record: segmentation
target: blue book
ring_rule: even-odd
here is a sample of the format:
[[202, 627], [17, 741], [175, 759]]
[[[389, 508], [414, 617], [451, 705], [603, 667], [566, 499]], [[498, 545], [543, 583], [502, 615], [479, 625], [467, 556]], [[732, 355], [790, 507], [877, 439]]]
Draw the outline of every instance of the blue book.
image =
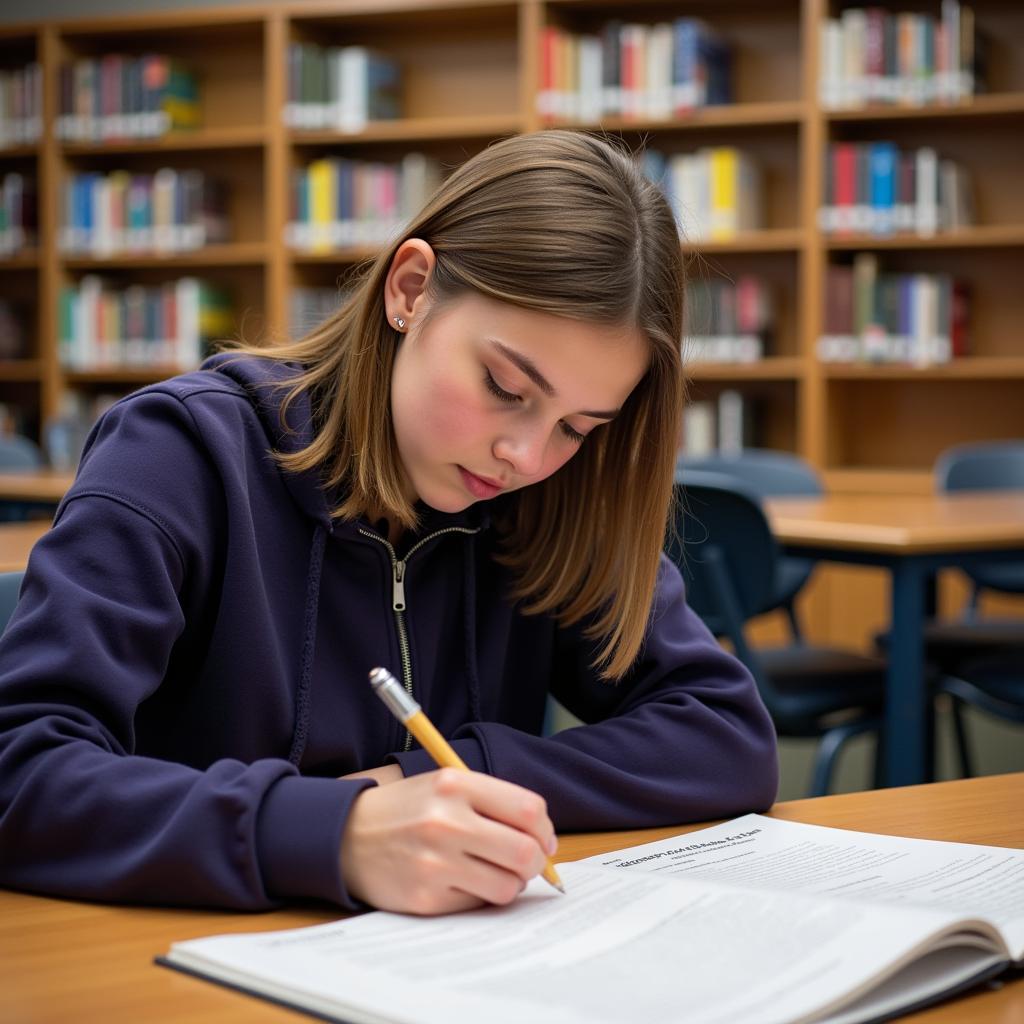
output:
[[685, 114], [697, 105], [697, 25], [693, 18], [676, 18], [673, 24], [672, 91], [672, 108], [675, 115]]
[[896, 184], [899, 154], [896, 144], [889, 142], [875, 142], [870, 145], [869, 154], [870, 170], [871, 228], [875, 234], [892, 234], [895, 225]]

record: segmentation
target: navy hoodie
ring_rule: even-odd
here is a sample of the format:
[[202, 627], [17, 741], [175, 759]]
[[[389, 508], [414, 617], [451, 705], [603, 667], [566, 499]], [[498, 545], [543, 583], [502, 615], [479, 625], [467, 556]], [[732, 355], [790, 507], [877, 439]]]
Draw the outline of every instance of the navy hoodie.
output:
[[[316, 475], [282, 473], [269, 451], [293, 450], [309, 441], [309, 401], [295, 403], [284, 431], [278, 414], [286, 366], [255, 358], [218, 355], [201, 370], [147, 388], [117, 403], [94, 428], [74, 484], [30, 559], [19, 606], [0, 644], [0, 884], [58, 895], [110, 900], [259, 909], [304, 896], [353, 905], [343, 885], [338, 850], [352, 803], [371, 782], [337, 780], [338, 775], [395, 761], [407, 775], [434, 768], [367, 685], [368, 669], [383, 664], [411, 682], [416, 699], [469, 766], [541, 793], [558, 830], [600, 830], [664, 825], [764, 809], [776, 795], [777, 771], [774, 730], [745, 668], [720, 648], [686, 604], [679, 572], [663, 558], [646, 641], [634, 668], [617, 685], [601, 681], [590, 666], [595, 647], [580, 627], [560, 628], [550, 616], [525, 616], [508, 596], [509, 574], [492, 560], [496, 539], [483, 503], [454, 516], [425, 509], [421, 529], [396, 552], [368, 521], [335, 522]], [[540, 735], [549, 691], [586, 724], [546, 738]]]

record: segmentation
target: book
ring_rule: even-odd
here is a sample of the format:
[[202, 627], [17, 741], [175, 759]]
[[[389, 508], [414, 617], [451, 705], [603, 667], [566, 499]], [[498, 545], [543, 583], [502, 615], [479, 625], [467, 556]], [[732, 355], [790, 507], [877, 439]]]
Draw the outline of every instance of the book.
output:
[[942, 0], [939, 18], [929, 14], [891, 12], [880, 7], [846, 8], [839, 18], [824, 19], [821, 28], [819, 95], [823, 108], [838, 109], [876, 104], [929, 105], [963, 102], [985, 89], [985, 67], [977, 52], [984, 49], [984, 36], [977, 35], [973, 8], [953, 0]]
[[976, 845], [896, 838], [778, 820], [753, 814], [707, 829], [558, 866], [568, 893], [562, 897], [535, 879], [515, 903], [437, 919], [380, 912], [289, 931], [222, 935], [176, 943], [157, 962], [334, 1020], [415, 1024], [493, 1024], [664, 1021], [703, 1024], [756, 1020], [761, 1024], [864, 1024], [937, 1001], [995, 975], [1024, 959], [1024, 851]]

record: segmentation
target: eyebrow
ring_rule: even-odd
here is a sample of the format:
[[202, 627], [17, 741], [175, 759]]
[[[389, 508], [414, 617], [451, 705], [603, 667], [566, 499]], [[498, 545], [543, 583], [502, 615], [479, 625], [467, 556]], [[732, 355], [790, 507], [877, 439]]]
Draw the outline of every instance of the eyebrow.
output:
[[[548, 397], [554, 397], [558, 395], [556, 390], [528, 357], [510, 348], [496, 339], [489, 339], [492, 345], [506, 358], [515, 365]], [[608, 411], [580, 411], [577, 415], [603, 420], [613, 420], [621, 410], [616, 409]]]

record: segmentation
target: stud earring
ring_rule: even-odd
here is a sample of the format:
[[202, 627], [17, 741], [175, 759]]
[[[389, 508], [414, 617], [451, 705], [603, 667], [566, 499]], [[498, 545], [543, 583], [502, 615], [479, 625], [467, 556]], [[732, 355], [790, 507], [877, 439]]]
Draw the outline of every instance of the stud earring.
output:
[[399, 329], [403, 329], [406, 324], [405, 320], [399, 316], [394, 316], [393, 319]]

